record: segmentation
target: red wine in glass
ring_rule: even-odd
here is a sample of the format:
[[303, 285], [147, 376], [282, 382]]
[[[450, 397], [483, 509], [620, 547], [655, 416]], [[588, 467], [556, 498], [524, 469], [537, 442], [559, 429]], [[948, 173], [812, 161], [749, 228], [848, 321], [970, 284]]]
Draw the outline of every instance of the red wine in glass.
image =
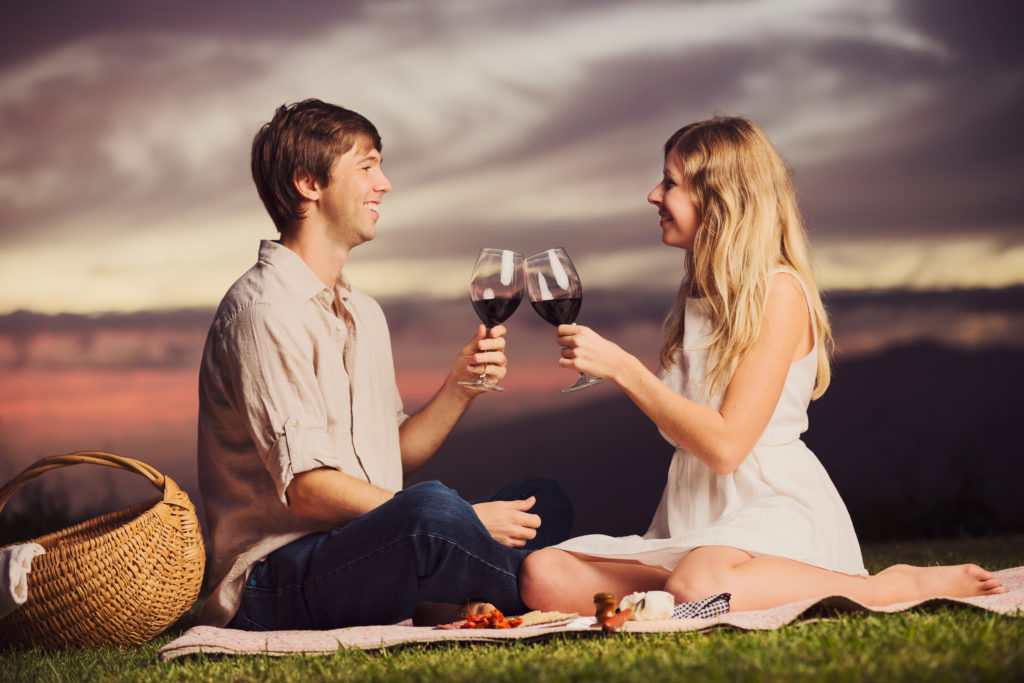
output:
[[[525, 265], [528, 293], [532, 306], [543, 319], [554, 326], [575, 322], [582, 303], [582, 285], [578, 274], [570, 258], [563, 248], [554, 248], [531, 256], [526, 259]], [[603, 379], [588, 376], [581, 372], [577, 381], [562, 392], [573, 392], [600, 383]]]
[[[488, 335], [493, 327], [507, 320], [515, 311], [521, 302], [523, 291], [523, 256], [516, 252], [508, 250], [485, 248], [480, 251], [474, 267], [470, 282], [470, 296], [472, 305], [477, 315], [487, 328]], [[505, 389], [490, 381], [486, 373], [486, 364], [474, 382], [460, 381], [459, 384], [481, 390], [504, 392]]]
[[478, 317], [489, 329], [507, 320], [518, 307], [521, 300], [521, 290], [520, 295], [516, 297], [497, 297], [490, 299], [473, 300], [472, 305]]
[[574, 323], [582, 303], [582, 297], [570, 297], [563, 299], [556, 299], [536, 301], [531, 300], [532, 307], [545, 321], [555, 326]]

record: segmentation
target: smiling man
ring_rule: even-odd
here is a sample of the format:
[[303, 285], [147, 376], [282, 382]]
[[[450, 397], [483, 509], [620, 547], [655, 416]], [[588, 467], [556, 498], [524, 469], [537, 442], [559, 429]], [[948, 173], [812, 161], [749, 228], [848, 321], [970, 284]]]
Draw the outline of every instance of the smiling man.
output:
[[250, 630], [327, 628], [399, 621], [410, 616], [417, 604], [487, 601], [510, 613], [525, 610], [518, 596], [518, 570], [527, 552], [568, 538], [572, 506], [554, 482], [536, 479], [510, 485], [489, 498], [470, 503], [436, 480], [403, 489], [403, 478], [432, 456], [478, 393], [458, 383], [485, 372], [496, 382], [506, 375], [504, 327], [495, 327], [488, 336], [483, 325], [459, 353], [441, 389], [419, 413], [407, 416], [397, 389], [387, 324], [378, 303], [350, 285], [343, 272], [352, 248], [375, 237], [382, 201], [392, 186], [382, 169], [381, 138], [372, 123], [355, 112], [314, 99], [280, 107], [252, 141], [252, 173], [259, 195], [282, 236], [260, 243], [258, 262], [231, 287], [220, 304], [207, 339], [200, 370], [198, 450], [199, 479], [208, 523], [212, 593], [201, 614], [204, 623]]

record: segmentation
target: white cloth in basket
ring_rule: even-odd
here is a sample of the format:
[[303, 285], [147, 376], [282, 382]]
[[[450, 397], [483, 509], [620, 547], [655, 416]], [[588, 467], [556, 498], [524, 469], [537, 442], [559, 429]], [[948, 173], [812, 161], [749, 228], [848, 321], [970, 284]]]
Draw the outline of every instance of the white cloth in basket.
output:
[[0, 619], [12, 612], [26, 602], [28, 595], [28, 574], [31, 570], [31, 564], [34, 557], [44, 554], [45, 550], [41, 545], [34, 543], [26, 543], [7, 547], [0, 551]]

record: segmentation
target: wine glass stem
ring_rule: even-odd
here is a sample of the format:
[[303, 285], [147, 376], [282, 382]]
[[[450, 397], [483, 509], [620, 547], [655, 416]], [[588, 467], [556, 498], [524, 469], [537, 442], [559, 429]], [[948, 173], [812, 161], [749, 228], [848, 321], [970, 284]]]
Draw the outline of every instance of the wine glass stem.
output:
[[[487, 369], [487, 363], [485, 362], [481, 371], [478, 381], [481, 384], [485, 384], [487, 379], [486, 371]], [[492, 326], [485, 326], [485, 339], [490, 337]], [[478, 348], [479, 350], [481, 351], [483, 350]]]

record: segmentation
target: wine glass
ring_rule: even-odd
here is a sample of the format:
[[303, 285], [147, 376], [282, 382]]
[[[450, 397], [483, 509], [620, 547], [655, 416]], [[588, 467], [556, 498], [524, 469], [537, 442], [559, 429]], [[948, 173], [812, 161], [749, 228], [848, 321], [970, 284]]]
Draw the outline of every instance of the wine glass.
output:
[[[473, 307], [477, 315], [486, 326], [488, 337], [493, 326], [503, 322], [514, 313], [520, 304], [523, 292], [523, 256], [515, 251], [489, 248], [482, 248], [475, 263], [470, 283], [470, 296]], [[481, 390], [505, 392], [505, 389], [489, 381], [487, 377], [485, 364], [482, 372], [474, 382], [460, 381], [459, 384]]]
[[[582, 303], [582, 285], [577, 272], [565, 249], [559, 247], [530, 256], [525, 263], [528, 293], [532, 306], [543, 319], [554, 326], [574, 323]], [[581, 372], [576, 382], [562, 392], [573, 392], [600, 383], [603, 379], [588, 376]]]

